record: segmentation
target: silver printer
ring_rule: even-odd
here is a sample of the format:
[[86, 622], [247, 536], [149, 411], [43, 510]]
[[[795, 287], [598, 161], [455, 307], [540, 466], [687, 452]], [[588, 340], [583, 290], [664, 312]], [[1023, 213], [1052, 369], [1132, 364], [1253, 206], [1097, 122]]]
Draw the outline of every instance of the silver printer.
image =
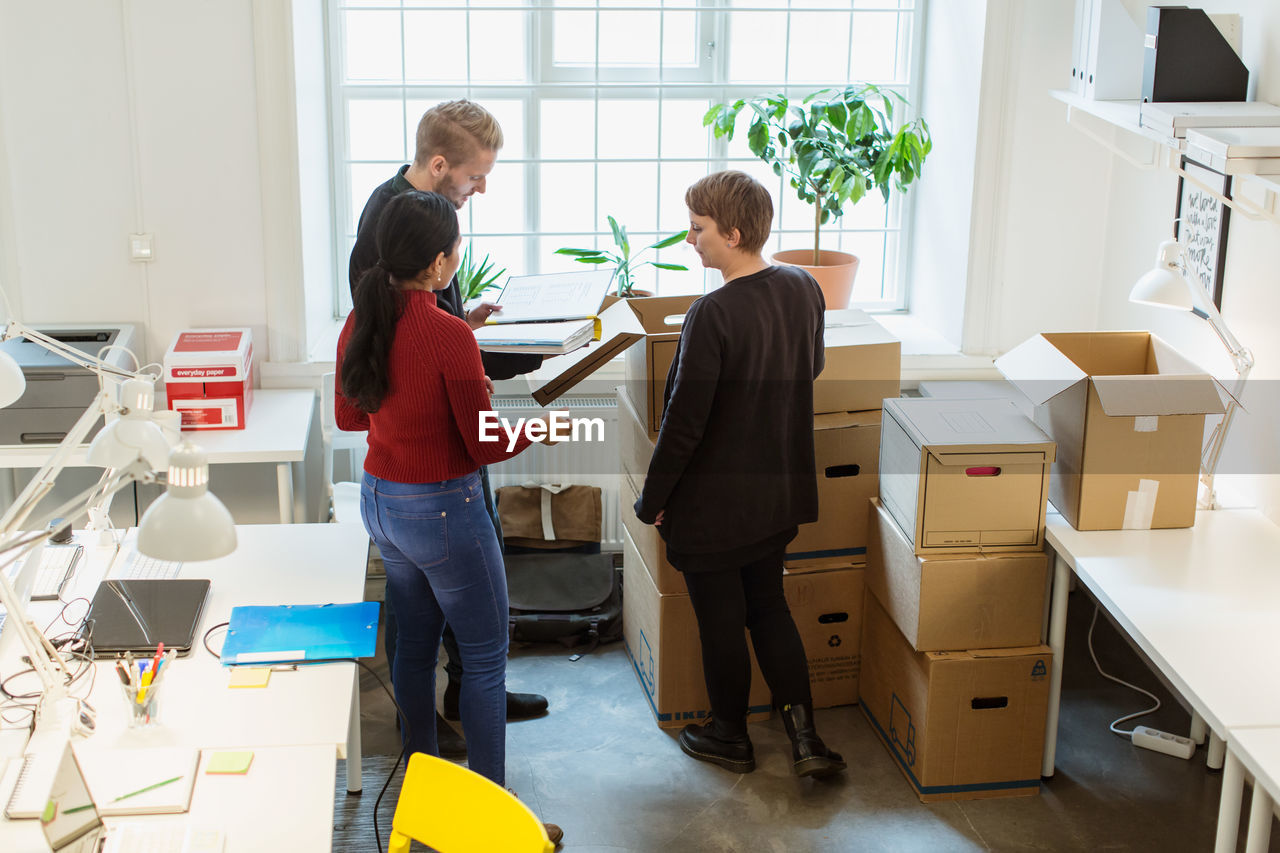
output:
[[[26, 381], [26, 391], [16, 402], [0, 411], [0, 444], [56, 444], [62, 440], [91, 403], [98, 392], [98, 378], [94, 372], [73, 363], [22, 337], [0, 342], [0, 348], [14, 358], [22, 370]], [[103, 347], [113, 345], [133, 350], [136, 339], [136, 327], [131, 324], [28, 324], [31, 328], [79, 350], [91, 358], [96, 358]], [[135, 367], [127, 353], [117, 348], [104, 353], [103, 360], [109, 365], [132, 371]], [[89, 435], [94, 435], [103, 423], [100, 419]]]

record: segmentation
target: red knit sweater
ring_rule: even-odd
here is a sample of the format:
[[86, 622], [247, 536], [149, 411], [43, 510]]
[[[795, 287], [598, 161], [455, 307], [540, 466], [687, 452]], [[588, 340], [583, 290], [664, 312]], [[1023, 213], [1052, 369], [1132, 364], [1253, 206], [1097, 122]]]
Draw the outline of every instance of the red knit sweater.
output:
[[354, 312], [348, 317], [338, 343], [335, 410], [337, 424], [342, 430], [369, 431], [365, 470], [376, 477], [402, 483], [430, 483], [455, 478], [515, 456], [531, 443], [522, 432], [513, 450], [507, 451], [509, 439], [503, 429], [490, 430], [500, 436], [497, 442], [480, 442], [480, 414], [491, 410], [479, 349], [468, 323], [438, 308], [434, 292], [411, 290], [406, 292], [404, 312], [396, 327], [389, 360], [390, 388], [377, 413], [365, 414], [342, 394], [342, 361], [353, 328]]

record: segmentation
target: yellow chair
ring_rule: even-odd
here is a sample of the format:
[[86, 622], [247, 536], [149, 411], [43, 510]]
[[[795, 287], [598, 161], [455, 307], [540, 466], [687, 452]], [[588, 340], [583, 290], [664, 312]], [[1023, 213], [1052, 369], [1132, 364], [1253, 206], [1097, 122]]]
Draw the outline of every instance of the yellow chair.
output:
[[387, 853], [408, 853], [412, 839], [443, 853], [551, 853], [554, 849], [540, 820], [510, 792], [462, 766], [422, 753], [412, 753], [393, 819], [393, 826]]

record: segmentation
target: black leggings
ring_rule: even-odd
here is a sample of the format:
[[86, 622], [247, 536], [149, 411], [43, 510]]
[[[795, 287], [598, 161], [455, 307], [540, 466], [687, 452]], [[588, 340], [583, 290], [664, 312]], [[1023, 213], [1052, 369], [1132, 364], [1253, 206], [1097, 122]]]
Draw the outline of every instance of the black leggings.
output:
[[808, 668], [804, 648], [782, 591], [782, 548], [738, 568], [716, 571], [684, 572], [684, 576], [699, 629], [704, 673], [714, 718], [734, 728], [745, 722], [749, 702], [751, 667], [744, 628], [749, 629], [757, 660], [777, 706], [811, 702]]

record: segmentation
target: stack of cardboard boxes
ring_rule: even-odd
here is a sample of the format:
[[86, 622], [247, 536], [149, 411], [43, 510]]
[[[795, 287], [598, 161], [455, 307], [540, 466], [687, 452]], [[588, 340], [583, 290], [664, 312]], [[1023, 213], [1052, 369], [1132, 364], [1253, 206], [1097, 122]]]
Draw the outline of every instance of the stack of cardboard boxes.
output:
[[[867, 530], [861, 507], [876, 493], [881, 399], [898, 395], [901, 345], [862, 311], [833, 311], [827, 313], [826, 367], [815, 384], [815, 447], [819, 484], [820, 520], [804, 526], [788, 548], [783, 588], [807, 652], [816, 708], [856, 703]], [[703, 679], [696, 624], [682, 576], [666, 561], [664, 545], [655, 527], [639, 523], [631, 509], [641, 490], [663, 417], [663, 389], [679, 336], [678, 320], [695, 297], [633, 299], [631, 306], [645, 330], [645, 338], [626, 352], [626, 385], [618, 390], [622, 517], [624, 525], [624, 625], [627, 650], [660, 727], [677, 727], [704, 717], [710, 708]], [[770, 711], [770, 692], [753, 660], [750, 719], [764, 718]]]
[[870, 502], [870, 545], [862, 642], [861, 704], [864, 712], [922, 801], [1031, 794], [1038, 792], [1052, 652], [1040, 643], [1049, 573], [1042, 533], [1051, 467], [1056, 444], [1008, 401], [924, 399], [885, 400], [880, 467], [880, 498]]

